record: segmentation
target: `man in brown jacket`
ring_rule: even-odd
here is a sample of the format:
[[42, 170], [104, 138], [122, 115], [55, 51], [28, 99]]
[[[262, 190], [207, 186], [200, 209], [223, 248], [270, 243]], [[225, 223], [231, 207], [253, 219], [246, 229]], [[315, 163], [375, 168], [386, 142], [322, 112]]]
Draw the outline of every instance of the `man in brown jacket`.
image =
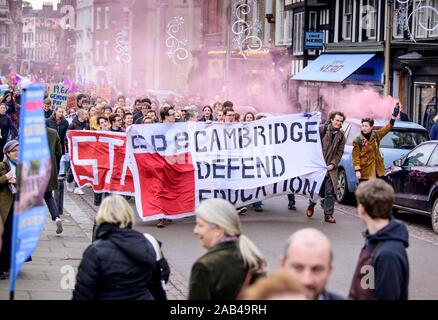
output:
[[[344, 134], [342, 130], [342, 125], [345, 119], [345, 115], [341, 112], [335, 111], [330, 114], [330, 123], [324, 125], [320, 125], [319, 129], [320, 133], [323, 155], [327, 165], [327, 174], [325, 178], [319, 195], [324, 199], [322, 203], [324, 210], [324, 221], [330, 223], [337, 223], [334, 217], [335, 191], [337, 188], [338, 165], [343, 155], [346, 141]], [[316, 202], [310, 201], [306, 214], [309, 218], [313, 216]]]
[[384, 175], [385, 170], [383, 157], [380, 152], [380, 141], [393, 127], [400, 110], [398, 102], [394, 108], [391, 120], [386, 126], [378, 130], [374, 130], [374, 120], [370, 118], [365, 118], [361, 120], [362, 126], [360, 135], [353, 141], [353, 146], [352, 157], [353, 167], [355, 171], [358, 182], [380, 177]]

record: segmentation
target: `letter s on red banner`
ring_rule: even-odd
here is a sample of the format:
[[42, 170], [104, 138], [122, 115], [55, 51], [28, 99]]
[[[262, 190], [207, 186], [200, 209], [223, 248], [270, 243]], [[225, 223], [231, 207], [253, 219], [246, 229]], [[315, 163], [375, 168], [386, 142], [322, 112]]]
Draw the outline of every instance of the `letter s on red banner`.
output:
[[87, 184], [91, 184], [94, 191], [98, 193], [107, 192], [125, 195], [134, 195], [134, 189], [133, 178], [129, 166], [128, 159], [125, 155], [126, 151], [126, 134], [122, 133], [87, 131], [68, 131], [68, 138], [72, 171], [76, 182], [81, 188]]

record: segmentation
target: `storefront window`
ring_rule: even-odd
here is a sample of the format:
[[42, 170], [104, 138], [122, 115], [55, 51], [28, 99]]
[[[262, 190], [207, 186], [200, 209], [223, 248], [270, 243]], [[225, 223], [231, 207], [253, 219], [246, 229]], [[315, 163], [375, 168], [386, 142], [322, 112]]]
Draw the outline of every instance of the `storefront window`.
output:
[[434, 124], [433, 119], [437, 114], [437, 108], [436, 85], [433, 83], [415, 83], [415, 87], [414, 93], [415, 97], [414, 104], [414, 117], [415, 121], [425, 127], [429, 131]]

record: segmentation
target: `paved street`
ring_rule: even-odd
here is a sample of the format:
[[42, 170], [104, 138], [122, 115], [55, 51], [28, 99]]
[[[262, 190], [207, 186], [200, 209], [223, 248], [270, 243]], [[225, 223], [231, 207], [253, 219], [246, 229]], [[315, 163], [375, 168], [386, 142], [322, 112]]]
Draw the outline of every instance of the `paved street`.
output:
[[[304, 227], [314, 227], [320, 229], [329, 236], [333, 245], [335, 270], [329, 285], [330, 289], [341, 294], [347, 294], [357, 256], [363, 241], [361, 233], [364, 229], [352, 206], [338, 205], [336, 213], [337, 224], [331, 225], [323, 222], [319, 206], [314, 217], [310, 220], [303, 214], [308, 200], [297, 196], [297, 211], [284, 210], [287, 203], [286, 196], [265, 201], [265, 212], [257, 213], [250, 209], [247, 216], [242, 218], [244, 232], [251, 238], [267, 257], [269, 269], [274, 271], [278, 266], [278, 257], [282, 252], [285, 240], [293, 232]], [[76, 270], [83, 251], [90, 242], [91, 236], [92, 221], [97, 211], [93, 205], [91, 189], [86, 188], [86, 196], [67, 194], [65, 202], [65, 212], [72, 214], [64, 217], [64, 233], [56, 237], [54, 224], [48, 219], [37, 251], [33, 256], [33, 261], [24, 266], [17, 283], [16, 299], [71, 299], [71, 289], [61, 289], [62, 277], [61, 271], [62, 266], [71, 266]], [[172, 267], [171, 280], [167, 287], [169, 299], [184, 299], [187, 295], [187, 286], [191, 265], [204, 251], [196, 237], [192, 233], [195, 218], [187, 218], [174, 222], [163, 229], [157, 229], [153, 223], [138, 222], [136, 227], [139, 231], [153, 233], [163, 244], [163, 250]], [[408, 251], [411, 270], [410, 299], [438, 299], [438, 271], [435, 266], [438, 265], [438, 236], [431, 231], [428, 218], [414, 215], [402, 214], [401, 218], [407, 222], [411, 237]], [[1, 281], [0, 286], [0, 299], [7, 299], [7, 281]], [[130, 204], [134, 205], [133, 199]]]
[[[274, 271], [278, 266], [278, 257], [282, 252], [285, 241], [292, 232], [305, 227], [314, 227], [324, 232], [330, 239], [333, 245], [335, 270], [329, 288], [341, 294], [347, 294], [359, 251], [363, 243], [362, 232], [364, 228], [362, 223], [356, 215], [356, 208], [348, 205], [337, 205], [336, 210], [337, 224], [331, 225], [323, 222], [321, 209], [318, 204], [315, 216], [309, 220], [304, 213], [308, 201], [303, 197], [297, 197], [297, 211], [287, 211], [287, 200], [285, 196], [265, 201], [264, 212], [257, 213], [251, 209], [246, 217], [242, 217], [243, 225], [243, 231], [251, 238], [267, 257], [269, 269]], [[438, 236], [431, 230], [429, 217], [406, 214], [399, 216], [407, 223], [410, 234], [410, 246], [408, 250], [411, 270], [410, 299], [438, 299], [438, 271], [435, 266], [438, 265]], [[181, 292], [186, 292], [191, 265], [204, 251], [198, 240], [192, 233], [194, 225], [194, 218], [186, 218], [174, 222], [163, 229], [156, 228], [154, 223], [138, 222], [136, 227], [139, 231], [151, 233], [163, 242], [163, 250], [179, 280], [173, 286]], [[87, 196], [72, 196], [83, 210], [93, 216], [94, 209], [91, 192], [87, 187]], [[134, 207], [134, 200], [129, 201]]]

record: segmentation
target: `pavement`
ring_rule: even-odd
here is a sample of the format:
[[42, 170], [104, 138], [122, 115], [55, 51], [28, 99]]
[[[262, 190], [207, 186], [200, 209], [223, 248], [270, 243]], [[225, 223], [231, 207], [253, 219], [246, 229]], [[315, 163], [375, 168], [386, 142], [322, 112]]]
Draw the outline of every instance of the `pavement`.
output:
[[[81, 201], [79, 197], [66, 193], [64, 198], [63, 233], [58, 236], [55, 232], [56, 228], [55, 223], [51, 221], [49, 213], [47, 216], [46, 223], [36, 250], [32, 256], [32, 261], [24, 264], [20, 272], [16, 282], [15, 300], [71, 300], [76, 275], [84, 250], [91, 244], [93, 222], [91, 214], [95, 214], [95, 210], [82, 206], [82, 210], [78, 205]], [[167, 288], [168, 300], [184, 300], [187, 295], [187, 284], [185, 278], [172, 271]], [[0, 300], [9, 300], [9, 280], [0, 280]]]

